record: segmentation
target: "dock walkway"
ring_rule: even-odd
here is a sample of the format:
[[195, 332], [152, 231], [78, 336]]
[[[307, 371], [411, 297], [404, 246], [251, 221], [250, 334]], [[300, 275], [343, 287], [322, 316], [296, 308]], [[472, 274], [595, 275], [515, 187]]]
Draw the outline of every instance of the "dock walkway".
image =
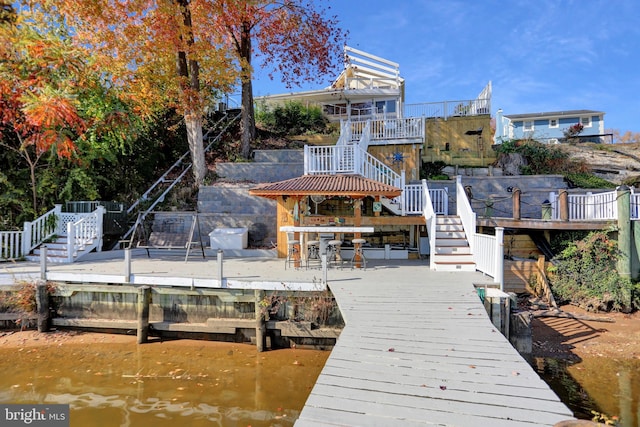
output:
[[491, 323], [472, 283], [482, 277], [474, 273], [440, 273], [427, 270], [421, 277], [399, 271], [394, 281], [382, 277], [378, 280], [334, 283], [331, 287], [346, 321], [346, 325], [311, 393], [295, 427], [330, 426], [425, 426], [429, 425], [483, 427], [552, 426], [560, 421], [573, 419], [573, 414]]
[[[563, 420], [573, 419], [572, 413], [492, 324], [474, 288], [474, 284], [491, 283], [492, 279], [477, 272], [433, 272], [425, 260], [371, 260], [366, 270], [330, 269], [328, 283], [337, 300], [346, 324], [295, 425], [299, 427], [329, 426], [390, 427], [398, 426], [515, 427], [551, 426]], [[146, 255], [136, 256], [132, 264], [132, 278], [135, 283], [180, 286], [216, 286], [216, 259], [195, 259], [185, 262], [183, 253], [178, 256], [147, 259]], [[224, 273], [228, 284], [261, 285], [277, 289], [294, 284], [315, 283], [320, 276], [319, 270], [285, 269], [283, 260], [272, 258], [229, 258], [224, 261]], [[118, 283], [123, 280], [124, 264], [120, 254], [113, 259], [94, 259], [67, 265], [49, 265], [49, 273], [56, 276], [73, 275], [79, 280]], [[40, 275], [38, 263], [20, 263], [0, 264], [0, 287], [18, 280], [37, 279]]]

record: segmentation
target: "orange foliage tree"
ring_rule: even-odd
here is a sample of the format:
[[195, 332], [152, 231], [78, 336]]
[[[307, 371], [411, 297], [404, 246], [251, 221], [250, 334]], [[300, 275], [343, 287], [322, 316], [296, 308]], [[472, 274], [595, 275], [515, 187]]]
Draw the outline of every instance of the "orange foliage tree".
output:
[[261, 60], [261, 66], [268, 69], [271, 79], [277, 71], [287, 86], [298, 85], [305, 81], [315, 81], [330, 77], [334, 67], [343, 63], [337, 60], [340, 56], [345, 34], [338, 26], [338, 19], [334, 16], [327, 16], [328, 9], [321, 6], [322, 0], [218, 0], [216, 14], [212, 17], [226, 36], [239, 67], [242, 92], [242, 120], [241, 155], [247, 159], [250, 154], [250, 142], [255, 138], [255, 125], [252, 80], [253, 73], [252, 62], [253, 54]]
[[215, 2], [203, 0], [123, 0], [114, 2], [107, 0], [46, 0], [46, 4], [53, 7], [65, 16], [67, 24], [71, 27], [78, 47], [82, 48], [95, 59], [96, 68], [111, 80], [111, 84], [119, 88], [128, 101], [135, 103], [137, 113], [142, 117], [148, 117], [163, 107], [173, 107], [183, 115], [192, 159], [192, 171], [197, 185], [202, 184], [207, 170], [204, 153], [202, 126], [206, 107], [212, 104], [219, 94], [228, 90], [237, 80], [232, 58], [225, 47], [220, 33], [212, 23], [212, 16], [216, 13]]
[[15, 152], [25, 160], [30, 170], [33, 211], [38, 214], [36, 168], [43, 155], [53, 152], [62, 158], [70, 158], [76, 149], [75, 140], [83, 135], [86, 128], [85, 121], [78, 112], [77, 91], [82, 84], [83, 62], [79, 51], [73, 49], [64, 38], [52, 33], [58, 31], [55, 25], [35, 25], [45, 23], [45, 17], [37, 10], [15, 14], [12, 9], [4, 8], [3, 18], [0, 22], [0, 145]]

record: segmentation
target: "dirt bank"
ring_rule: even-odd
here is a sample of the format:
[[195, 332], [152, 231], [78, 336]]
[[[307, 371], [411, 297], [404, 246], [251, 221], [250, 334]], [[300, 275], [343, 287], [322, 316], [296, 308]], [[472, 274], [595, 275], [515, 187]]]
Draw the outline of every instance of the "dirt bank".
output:
[[561, 307], [562, 311], [582, 316], [599, 317], [612, 320], [611, 322], [605, 322], [564, 318], [544, 317], [534, 318], [532, 322], [533, 340], [533, 357], [550, 357], [574, 359], [578, 360], [584, 357], [606, 357], [618, 359], [640, 359], [640, 313], [627, 314], [619, 313], [589, 313], [575, 306], [567, 305]]

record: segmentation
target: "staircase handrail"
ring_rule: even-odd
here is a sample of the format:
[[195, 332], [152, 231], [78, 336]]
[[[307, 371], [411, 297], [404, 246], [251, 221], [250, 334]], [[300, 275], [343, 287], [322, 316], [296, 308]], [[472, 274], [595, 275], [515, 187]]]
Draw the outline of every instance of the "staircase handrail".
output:
[[105, 206], [97, 206], [96, 210], [87, 215], [83, 215], [78, 221], [71, 223], [67, 223], [67, 261], [71, 263], [77, 258], [81, 251], [85, 248], [87, 244], [93, 242], [98, 252], [102, 251], [102, 244], [103, 234], [102, 229], [105, 210]]
[[[190, 151], [187, 151], [147, 190], [141, 197], [128, 208], [127, 214], [131, 214], [138, 206], [143, 201], [147, 200], [153, 191], [161, 184], [165, 182], [167, 177], [184, 162], [186, 158], [190, 155]], [[217, 136], [212, 139], [210, 139], [208, 144], [205, 148], [205, 153], [209, 151], [212, 145], [220, 139], [229, 126], [239, 119], [242, 113], [238, 113], [237, 115], [227, 122], [225, 126], [218, 132]], [[179, 181], [185, 175], [183, 171], [175, 181]], [[226, 116], [217, 122], [215, 126], [217, 126], [220, 122], [226, 118]], [[163, 197], [167, 193], [166, 191], [159, 197]], [[192, 165], [188, 165], [186, 169], [190, 169]]]
[[62, 205], [57, 204], [49, 211], [33, 221], [24, 223], [22, 243], [22, 255], [26, 255], [33, 249], [41, 244], [48, 239], [57, 234], [60, 234], [59, 221], [62, 210]]
[[[428, 187], [427, 180], [423, 178], [422, 182], [423, 196], [423, 213], [427, 226], [429, 241], [429, 254], [431, 255], [435, 253], [436, 245], [435, 245], [437, 217], [433, 207]], [[435, 269], [435, 263], [431, 261], [430, 265], [430, 269], [433, 270]]]
[[340, 120], [340, 135], [337, 142], [336, 141], [336, 146], [350, 145], [351, 139], [351, 121], [347, 119], [348, 120]]
[[462, 176], [458, 175], [456, 178], [456, 196], [457, 214], [461, 219], [464, 230], [467, 237], [470, 249], [472, 254], [474, 253], [474, 237], [476, 233], [476, 214], [472, 209], [468, 198], [462, 184]]

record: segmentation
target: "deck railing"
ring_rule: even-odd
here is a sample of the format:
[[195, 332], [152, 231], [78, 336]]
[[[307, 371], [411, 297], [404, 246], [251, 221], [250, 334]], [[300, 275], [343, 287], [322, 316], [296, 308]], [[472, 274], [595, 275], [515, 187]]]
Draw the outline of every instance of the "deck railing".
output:
[[404, 117], [443, 118], [473, 116], [490, 114], [491, 108], [491, 98], [481, 99], [436, 102], [430, 103], [408, 104], [404, 105]]
[[351, 134], [349, 138], [353, 141], [358, 141], [366, 130], [370, 132], [369, 141], [383, 141], [403, 139], [407, 139], [424, 140], [424, 123], [422, 117], [411, 117], [409, 118], [395, 118], [381, 119], [362, 121], [349, 121]]
[[0, 260], [15, 260], [23, 257], [23, 241], [24, 231], [0, 231]]
[[62, 205], [55, 205], [55, 207], [43, 215], [31, 222], [25, 222], [24, 225], [23, 246], [22, 250], [24, 255], [28, 254], [33, 249], [48, 239], [57, 234], [62, 234], [58, 224], [62, 214]]
[[502, 227], [496, 227], [496, 231], [495, 235], [490, 235], [478, 233], [474, 233], [474, 242], [475, 248], [473, 252], [474, 261], [476, 265], [476, 269], [494, 278], [494, 282], [500, 284], [501, 291], [503, 288], [503, 271], [504, 267], [503, 263], [504, 257], [504, 232]]
[[97, 251], [101, 251], [102, 245], [102, 226], [105, 210], [104, 206], [97, 206], [95, 211], [87, 214], [74, 214], [80, 218], [75, 221], [70, 221], [66, 223], [67, 244], [67, 262], [73, 262], [80, 252], [85, 250], [88, 245], [95, 247]]
[[[435, 240], [436, 238], [436, 229], [437, 217], [433, 207], [433, 203], [430, 196], [430, 191], [427, 182], [424, 178], [421, 183], [423, 196], [423, 215], [426, 222], [429, 240], [429, 254], [434, 254], [436, 246]], [[435, 270], [435, 263], [434, 262], [430, 263], [430, 270]]]
[[[614, 220], [618, 218], [617, 197], [616, 191], [596, 193], [596, 194], [589, 192], [585, 194], [570, 194], [567, 197], [568, 211], [568, 220]], [[556, 220], [561, 219], [561, 214], [559, 206], [559, 197], [557, 193], [552, 192], [549, 199], [552, 209], [552, 218]]]
[[456, 178], [456, 199], [457, 213], [461, 220], [470, 248], [472, 254], [475, 254], [474, 238], [476, 233], [476, 214], [472, 209], [466, 193], [462, 185], [462, 176], [458, 175]]

